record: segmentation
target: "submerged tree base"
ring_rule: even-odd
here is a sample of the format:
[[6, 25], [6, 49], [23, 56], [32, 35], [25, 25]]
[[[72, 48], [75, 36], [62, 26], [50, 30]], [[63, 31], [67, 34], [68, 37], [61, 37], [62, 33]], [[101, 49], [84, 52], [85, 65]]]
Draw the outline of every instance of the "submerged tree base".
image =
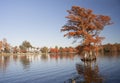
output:
[[82, 58], [81, 61], [92, 61], [96, 60], [96, 57], [92, 58]]

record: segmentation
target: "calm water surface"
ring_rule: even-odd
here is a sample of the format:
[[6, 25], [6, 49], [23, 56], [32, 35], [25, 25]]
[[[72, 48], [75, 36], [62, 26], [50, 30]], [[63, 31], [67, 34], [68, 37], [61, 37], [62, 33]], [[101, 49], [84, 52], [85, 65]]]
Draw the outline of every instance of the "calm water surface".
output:
[[99, 56], [96, 61], [92, 62], [82, 62], [79, 55], [70, 54], [62, 55], [51, 55], [47, 54], [49, 55], [18, 55], [4, 56], [0, 56], [0, 83], [71, 83], [72, 80], [75, 79], [76, 83], [120, 83], [120, 58], [119, 54], [115, 54], [111, 56], [111, 54], [103, 56]]

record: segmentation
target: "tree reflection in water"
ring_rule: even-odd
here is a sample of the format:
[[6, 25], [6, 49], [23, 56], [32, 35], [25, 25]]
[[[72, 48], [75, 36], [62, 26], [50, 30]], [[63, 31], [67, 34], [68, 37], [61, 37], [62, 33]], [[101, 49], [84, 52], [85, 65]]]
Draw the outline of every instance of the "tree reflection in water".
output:
[[96, 61], [92, 61], [94, 62], [84, 62], [84, 64], [83, 65], [79, 64], [76, 64], [76, 69], [79, 75], [81, 75], [83, 77], [83, 81], [79, 82], [82, 83], [102, 83], [103, 82], [103, 78], [99, 73], [99, 68], [97, 64], [96, 65]]
[[45, 62], [49, 61], [48, 60], [48, 54], [41, 54], [41, 60]]
[[82, 63], [77, 63], [76, 66], [76, 68], [78, 75], [73, 77], [73, 78], [70, 79], [65, 82], [66, 83], [103, 83], [103, 78], [100, 74], [99, 72], [99, 68], [96, 62], [97, 61], [86, 61], [88, 62], [84, 62], [81, 64]]
[[29, 69], [30, 65], [30, 61], [29, 56], [25, 55], [21, 55], [20, 57], [20, 61], [22, 64], [24, 69]]
[[51, 52], [50, 57], [50, 59], [55, 59], [57, 62], [60, 58], [60, 60], [66, 59], [67, 61], [67, 59], [72, 60], [74, 60], [74, 58], [76, 54], [74, 53], [63, 53], [59, 54], [55, 53], [52, 54]]
[[0, 56], [0, 69], [1, 69], [5, 72], [7, 67], [9, 64], [10, 60], [10, 56], [6, 56], [8, 55], [4, 56]]

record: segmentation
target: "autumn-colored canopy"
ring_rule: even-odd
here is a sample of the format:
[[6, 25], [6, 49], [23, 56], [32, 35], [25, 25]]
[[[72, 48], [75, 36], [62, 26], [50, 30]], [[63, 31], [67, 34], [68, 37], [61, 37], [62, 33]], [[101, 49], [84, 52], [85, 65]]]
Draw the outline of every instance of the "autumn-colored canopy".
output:
[[81, 39], [82, 37], [82, 45], [86, 45], [84, 46], [88, 45], [88, 46], [92, 45], [96, 46], [94, 45], [100, 44], [101, 40], [105, 39], [103, 38], [105, 37], [99, 37], [100, 31], [103, 30], [104, 26], [109, 25], [111, 24], [110, 20], [112, 19], [108, 16], [93, 14], [93, 11], [90, 9], [82, 8], [78, 6], [72, 6], [71, 10], [67, 10], [67, 13], [68, 11], [69, 15], [65, 17], [69, 20], [68, 21], [62, 28], [61, 31], [63, 32], [67, 31], [67, 33], [63, 35], [66, 37], [72, 38], [70, 37], [72, 37], [76, 39]]

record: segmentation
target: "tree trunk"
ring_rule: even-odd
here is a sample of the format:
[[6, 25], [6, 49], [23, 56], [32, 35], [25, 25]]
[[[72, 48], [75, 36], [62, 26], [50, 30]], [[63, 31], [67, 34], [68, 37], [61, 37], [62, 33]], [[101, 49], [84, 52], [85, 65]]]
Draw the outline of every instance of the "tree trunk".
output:
[[90, 61], [96, 59], [96, 57], [95, 53], [91, 50], [90, 52], [84, 52], [84, 60], [86, 61]]

